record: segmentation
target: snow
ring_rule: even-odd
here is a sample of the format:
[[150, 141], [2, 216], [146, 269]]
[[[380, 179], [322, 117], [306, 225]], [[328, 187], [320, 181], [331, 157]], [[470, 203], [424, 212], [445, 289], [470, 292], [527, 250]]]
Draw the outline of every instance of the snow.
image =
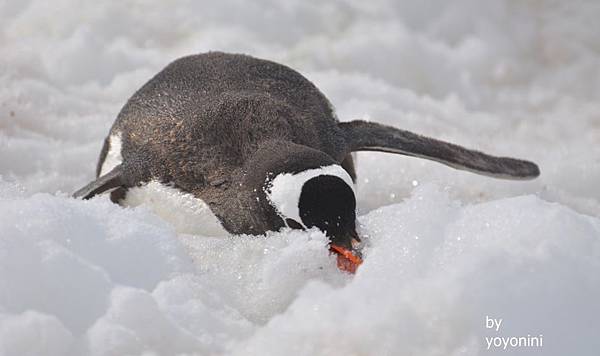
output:
[[[0, 240], [0, 355], [363, 355], [475, 355], [494, 354], [595, 355], [599, 349], [600, 291], [600, 115], [600, 3], [593, 1], [396, 1], [388, 0], [333, 2], [280, 1], [164, 2], [127, 2], [0, 1]], [[241, 52], [281, 62], [300, 70], [328, 96], [341, 120], [369, 119], [500, 155], [527, 158], [540, 164], [542, 176], [527, 182], [501, 181], [454, 170], [437, 163], [383, 153], [361, 153], [357, 156], [359, 232], [366, 242], [364, 261], [354, 277], [340, 272], [326, 250], [326, 239], [321, 232], [284, 230], [264, 237], [196, 235], [178, 231], [146, 206], [122, 208], [102, 197], [80, 202], [67, 196], [93, 178], [98, 153], [116, 115], [129, 96], [168, 62], [180, 56], [210, 50]], [[486, 349], [486, 337], [515, 337], [544, 335], [542, 348]], [[504, 319], [499, 332], [485, 328], [486, 317]], [[177, 206], [176, 196], [168, 205]]]

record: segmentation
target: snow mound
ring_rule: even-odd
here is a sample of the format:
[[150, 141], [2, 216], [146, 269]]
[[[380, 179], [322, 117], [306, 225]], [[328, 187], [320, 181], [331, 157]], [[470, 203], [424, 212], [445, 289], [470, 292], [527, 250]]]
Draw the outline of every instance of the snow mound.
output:
[[600, 269], [600, 220], [580, 215], [567, 208], [529, 195], [464, 206], [433, 184], [417, 188], [405, 202], [381, 208], [360, 217], [361, 233], [366, 238], [365, 261], [353, 278], [337, 270], [333, 257], [328, 255], [325, 236], [317, 231], [286, 231], [261, 238], [247, 236], [223, 238], [177, 235], [168, 225], [141, 208], [122, 208], [99, 199], [85, 202], [40, 193], [28, 198], [3, 198], [0, 204], [0, 228], [4, 235], [0, 247], [0, 354], [80, 354], [109, 355], [154, 353], [167, 355], [227, 353], [244, 355], [413, 354], [481, 354], [486, 348], [485, 337], [492, 335], [485, 327], [485, 316], [503, 318], [502, 335], [542, 334], [551, 354], [571, 353], [580, 354], [600, 346], [592, 326], [600, 310], [600, 276], [590, 272]]

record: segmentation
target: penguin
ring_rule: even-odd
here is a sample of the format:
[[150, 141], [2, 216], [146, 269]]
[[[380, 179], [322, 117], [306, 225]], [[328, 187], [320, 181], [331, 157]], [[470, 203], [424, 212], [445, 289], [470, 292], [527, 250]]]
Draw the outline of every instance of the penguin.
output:
[[142, 188], [153, 186], [167, 192], [183, 196], [198, 209], [207, 208], [216, 218], [217, 224], [230, 234], [260, 235], [287, 227], [294, 229], [318, 228], [327, 235], [334, 250], [341, 254], [355, 250], [356, 242], [361, 240], [356, 231], [356, 201], [354, 189], [356, 174], [352, 153], [358, 151], [380, 151], [433, 160], [454, 168], [503, 179], [533, 179], [539, 175], [538, 166], [533, 162], [512, 158], [494, 156], [385, 125], [360, 120], [345, 122], [338, 121], [331, 104], [315, 85], [295, 70], [274, 62], [240, 54], [210, 52], [176, 59], [133, 94], [119, 113], [104, 143], [96, 169], [96, 179], [73, 194], [75, 198], [88, 199], [107, 192], [113, 202], [124, 204]]

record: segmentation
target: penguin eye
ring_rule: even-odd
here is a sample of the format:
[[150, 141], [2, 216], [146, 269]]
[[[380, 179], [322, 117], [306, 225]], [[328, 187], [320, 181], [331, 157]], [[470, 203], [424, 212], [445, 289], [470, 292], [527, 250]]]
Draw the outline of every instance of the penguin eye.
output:
[[286, 218], [285, 221], [288, 227], [289, 227], [293, 229], [304, 230], [304, 227], [299, 223], [295, 220], [290, 218]]

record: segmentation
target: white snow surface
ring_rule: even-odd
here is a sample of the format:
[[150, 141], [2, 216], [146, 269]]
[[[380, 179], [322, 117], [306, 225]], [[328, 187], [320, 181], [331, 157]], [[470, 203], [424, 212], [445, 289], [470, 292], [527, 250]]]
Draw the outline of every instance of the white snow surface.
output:
[[[600, 347], [600, 144], [600, 1], [526, 1], [516, 0], [398, 1], [392, 0], [315, 2], [303, 1], [122, 1], [104, 2], [0, 0], [0, 351], [0, 355], [331, 355], [596, 355]], [[382, 153], [360, 153], [357, 160], [359, 229], [366, 242], [364, 263], [353, 277], [338, 271], [321, 232], [284, 230], [265, 236], [203, 236], [180, 233], [144, 206], [123, 209], [101, 197], [86, 201], [73, 200], [68, 194], [91, 181], [103, 139], [122, 105], [149, 78], [176, 57], [210, 50], [246, 53], [288, 64], [312, 80], [331, 100], [341, 121], [361, 118], [381, 122], [495, 154], [531, 159], [540, 164], [542, 176], [529, 182], [502, 181], [454, 170], [434, 162]], [[543, 334], [543, 347], [486, 350], [486, 337], [536, 336]], [[486, 316], [504, 319], [499, 332], [485, 328]]]

